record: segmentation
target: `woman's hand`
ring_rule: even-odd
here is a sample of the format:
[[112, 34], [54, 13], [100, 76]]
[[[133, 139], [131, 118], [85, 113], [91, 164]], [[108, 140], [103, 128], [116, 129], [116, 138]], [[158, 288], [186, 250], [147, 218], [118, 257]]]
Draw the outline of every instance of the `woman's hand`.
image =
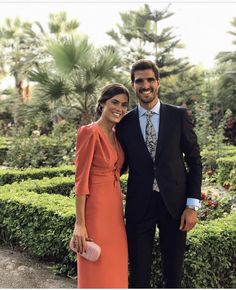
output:
[[73, 234], [69, 244], [71, 250], [72, 250], [81, 254], [87, 250], [87, 247], [86, 240], [89, 240], [88, 237], [87, 229], [86, 229], [85, 225], [82, 225], [75, 223]]

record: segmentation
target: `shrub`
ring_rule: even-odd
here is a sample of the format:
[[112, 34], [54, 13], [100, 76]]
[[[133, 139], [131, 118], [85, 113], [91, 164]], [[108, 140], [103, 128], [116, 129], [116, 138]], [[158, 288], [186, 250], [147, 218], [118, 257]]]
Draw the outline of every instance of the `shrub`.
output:
[[201, 152], [202, 161], [203, 165], [204, 171], [217, 169], [217, 159], [220, 158], [225, 157], [236, 156], [236, 146], [222, 146], [220, 151], [213, 150], [206, 148], [204, 148]]
[[[74, 275], [76, 272], [76, 257], [68, 248], [68, 243], [72, 233], [75, 218], [74, 199], [58, 195], [50, 195], [46, 194], [40, 195], [33, 192], [22, 191], [15, 193], [4, 193], [0, 194], [0, 239], [10, 243], [19, 245], [25, 250], [38, 257], [53, 261], [57, 263], [57, 271], [64, 274]], [[235, 263], [236, 257], [235, 241], [236, 237], [236, 211], [223, 218], [208, 222], [203, 222], [196, 227], [195, 230], [189, 233], [188, 238], [189, 248], [186, 254], [184, 266], [184, 273], [183, 286], [187, 288], [220, 288], [231, 287], [236, 273], [236, 267]], [[153, 254], [152, 277], [151, 282], [153, 287], [158, 288], [162, 288], [162, 277], [160, 269], [160, 261], [159, 242], [158, 237], [156, 237]]]
[[234, 169], [232, 169], [229, 176], [230, 184], [230, 189], [231, 191], [235, 191], [236, 193], [236, 168]]
[[230, 175], [231, 171], [236, 169], [236, 155], [235, 155], [231, 157], [225, 157], [217, 159], [217, 163], [218, 167], [217, 172], [217, 178], [218, 182], [222, 185], [226, 182], [230, 183]]
[[225, 214], [230, 213], [236, 201], [236, 197], [229, 192], [226, 192], [222, 190], [216, 191], [216, 189], [212, 190], [208, 189], [207, 191], [201, 193], [201, 207], [199, 211], [198, 216], [200, 220], [207, 220], [219, 218], [224, 216]]
[[187, 288], [228, 288], [232, 287], [233, 278], [236, 274], [236, 250], [235, 246], [236, 230], [236, 212], [233, 212], [224, 218], [204, 223], [198, 225], [194, 231], [190, 232], [189, 237], [189, 241], [190, 245], [189, 250], [186, 254], [183, 286]]
[[126, 194], [127, 190], [127, 183], [128, 175], [126, 174], [127, 175], [122, 175], [120, 179], [120, 184], [122, 193], [125, 194]]
[[0, 165], [2, 165], [4, 163], [6, 155], [8, 150], [8, 146], [6, 146], [2, 145], [1, 147], [0, 145]]
[[9, 145], [13, 142], [13, 138], [0, 136], [0, 147], [3, 146], [11, 146]]
[[0, 138], [0, 165], [3, 164], [3, 163], [5, 160], [7, 152], [9, 147], [12, 142], [11, 138], [1, 137]]
[[5, 192], [9, 192], [29, 191], [33, 191], [40, 194], [43, 193], [54, 194], [58, 194], [66, 196], [70, 196], [73, 192], [74, 186], [74, 176], [65, 176], [67, 177], [62, 176], [61, 177], [45, 178], [39, 180], [35, 179], [34, 180], [30, 179], [20, 182], [13, 182], [15, 183], [5, 185], [0, 188], [0, 193]]
[[47, 166], [57, 166], [63, 164], [72, 164], [73, 158], [71, 155], [72, 150], [75, 145], [73, 145], [69, 142], [63, 142], [63, 140], [58, 138], [52, 138], [45, 136], [35, 136], [28, 138], [16, 138], [14, 142], [9, 148], [6, 158], [6, 164], [12, 167], [23, 168], [32, 167], [37, 168]]
[[39, 168], [41, 169], [29, 168], [24, 170], [14, 169], [0, 169], [0, 185], [9, 184], [13, 183], [14, 182], [19, 182], [23, 180], [30, 179], [41, 179], [45, 177], [49, 177], [49, 178], [57, 176], [66, 176], [73, 175], [74, 173], [74, 167], [72, 166], [60, 166], [62, 167], [48, 168]]
[[[203, 222], [197, 225], [195, 229], [188, 234], [188, 249], [185, 255], [183, 283], [182, 284], [183, 288], [231, 288], [236, 275], [236, 250], [235, 246], [236, 232], [236, 212], [234, 212], [221, 219], [214, 220], [209, 222]], [[157, 237], [154, 246], [154, 250], [153, 252], [154, 260], [152, 268], [151, 283], [153, 288], [162, 288], [162, 277], [160, 267], [160, 259], [159, 242]]]
[[224, 129], [227, 119], [231, 114], [230, 110], [227, 110], [223, 117], [211, 111], [209, 103], [205, 101], [201, 103], [195, 103], [195, 110], [196, 124], [195, 128], [201, 150], [206, 148], [220, 152], [223, 146], [226, 139], [224, 135]]
[[67, 265], [67, 273], [74, 272], [75, 266], [75, 255], [72, 254], [68, 247], [69, 239], [71, 235], [75, 218], [74, 199], [58, 195], [50, 195], [46, 194], [40, 195], [33, 192], [21, 191], [23, 192], [11, 193], [4, 193], [0, 194], [0, 209], [1, 213], [0, 220], [0, 239], [6, 242], [19, 245], [24, 250], [37, 257]]

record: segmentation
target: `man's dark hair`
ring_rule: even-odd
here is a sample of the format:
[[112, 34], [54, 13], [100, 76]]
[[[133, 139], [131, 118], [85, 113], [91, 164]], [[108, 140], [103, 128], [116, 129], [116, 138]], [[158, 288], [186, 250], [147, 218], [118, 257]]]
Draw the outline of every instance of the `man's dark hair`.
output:
[[132, 65], [131, 70], [131, 80], [133, 84], [134, 82], [134, 75], [136, 71], [140, 70], [144, 70], [149, 69], [153, 70], [154, 73], [157, 80], [159, 79], [159, 72], [157, 67], [155, 63], [149, 60], [147, 60], [141, 59], [143, 60], [139, 60]]

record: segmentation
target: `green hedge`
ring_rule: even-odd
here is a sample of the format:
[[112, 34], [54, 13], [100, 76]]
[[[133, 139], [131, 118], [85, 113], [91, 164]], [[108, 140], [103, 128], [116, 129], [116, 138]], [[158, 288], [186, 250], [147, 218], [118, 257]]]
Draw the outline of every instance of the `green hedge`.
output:
[[210, 222], [206, 222], [197, 226], [196, 230], [189, 235], [190, 245], [189, 251], [187, 253], [185, 263], [185, 274], [184, 285], [185, 287], [204, 288], [228, 288], [232, 287], [233, 280], [236, 276], [236, 250], [235, 246], [236, 234], [236, 211], [223, 218]]
[[72, 233], [75, 215], [75, 206], [74, 199], [58, 195], [52, 195], [44, 194], [42, 195], [32, 192], [23, 191], [25, 192], [10, 193], [4, 193], [0, 194], [0, 240], [17, 245], [34, 256], [60, 263], [62, 268], [67, 264], [67, 272], [75, 272], [75, 255], [69, 250], [68, 245], [69, 239]]
[[230, 145], [232, 146], [223, 146], [219, 151], [206, 149], [203, 149], [201, 152], [202, 161], [204, 169], [216, 169], [217, 167], [217, 160], [218, 158], [227, 157], [236, 156], [236, 146]]
[[[15, 193], [4, 193], [0, 194], [0, 239], [10, 243], [19, 245], [30, 253], [38, 257], [49, 259], [59, 264], [57, 270], [61, 273], [66, 273], [71, 275], [76, 273], [76, 267], [75, 256], [68, 248], [68, 243], [72, 233], [75, 216], [74, 199], [58, 195], [39, 194], [32, 192], [23, 191]], [[187, 288], [219, 288], [232, 287], [233, 279], [236, 273], [236, 250], [235, 246], [236, 234], [236, 213], [234, 212], [223, 218], [204, 223], [198, 225], [194, 231], [190, 232], [188, 239], [189, 243], [189, 249], [186, 253], [184, 268], [185, 275], [183, 281], [183, 286]], [[162, 287], [161, 281], [162, 281], [160, 269], [160, 259], [158, 247], [158, 239], [156, 239], [154, 250], [154, 262], [152, 270], [152, 285], [156, 288]]]
[[[195, 229], [188, 234], [188, 249], [185, 255], [184, 270], [184, 274], [182, 286], [184, 288], [233, 288], [233, 284], [236, 276], [236, 249], [235, 245], [236, 235], [236, 212], [234, 212], [220, 219], [202, 223], [197, 225]], [[162, 277], [160, 269], [160, 259], [158, 239], [155, 241], [154, 254], [154, 263], [152, 269], [152, 286], [156, 288], [162, 288]]]
[[41, 194], [39, 193], [58, 194], [68, 196], [73, 192], [74, 184], [74, 175], [72, 176], [63, 176], [50, 178], [36, 179], [30, 179], [20, 182], [13, 182], [15, 183], [5, 185], [0, 187], [0, 193], [7, 192], [31, 191]]
[[30, 179], [41, 179], [45, 177], [52, 178], [50, 177], [61, 176], [69, 176], [74, 174], [74, 167], [72, 166], [60, 166], [62, 167], [48, 168], [41, 168], [37, 169], [33, 168], [29, 168], [24, 170], [14, 169], [0, 169], [0, 186], [6, 184], [10, 184], [14, 182], [19, 182], [23, 180]]
[[231, 171], [229, 176], [230, 180], [230, 189], [232, 193], [233, 191], [236, 192], [236, 168], [232, 170]]
[[3, 146], [10, 146], [12, 143], [14, 139], [15, 138], [10, 137], [6, 137], [0, 136], [0, 147]]
[[0, 166], [5, 161], [7, 152], [9, 147], [10, 146], [12, 142], [12, 138], [6, 137], [4, 137], [0, 136]]
[[23, 168], [34, 167], [34, 168], [54, 166], [58, 166], [64, 164], [72, 164], [74, 158], [75, 138], [66, 139], [66, 136], [56, 137], [41, 135], [42, 136], [32, 136], [27, 138], [23, 137], [16, 137], [14, 141], [9, 148], [5, 160], [6, 164], [12, 167]]
[[0, 145], [0, 165], [2, 165], [5, 160], [8, 149], [8, 146], [4, 145]]
[[231, 171], [236, 169], [236, 154], [235, 156], [227, 157], [225, 157], [217, 159], [217, 167], [218, 165], [217, 174], [217, 178], [218, 182], [222, 184], [222, 186], [225, 182], [229, 182], [230, 184], [230, 175]]

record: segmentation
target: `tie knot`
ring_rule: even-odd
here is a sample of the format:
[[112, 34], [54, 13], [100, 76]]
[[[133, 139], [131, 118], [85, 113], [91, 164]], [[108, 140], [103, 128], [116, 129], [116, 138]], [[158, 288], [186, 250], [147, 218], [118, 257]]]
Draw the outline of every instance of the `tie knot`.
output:
[[155, 113], [152, 111], [146, 111], [145, 114], [147, 118], [151, 118]]

